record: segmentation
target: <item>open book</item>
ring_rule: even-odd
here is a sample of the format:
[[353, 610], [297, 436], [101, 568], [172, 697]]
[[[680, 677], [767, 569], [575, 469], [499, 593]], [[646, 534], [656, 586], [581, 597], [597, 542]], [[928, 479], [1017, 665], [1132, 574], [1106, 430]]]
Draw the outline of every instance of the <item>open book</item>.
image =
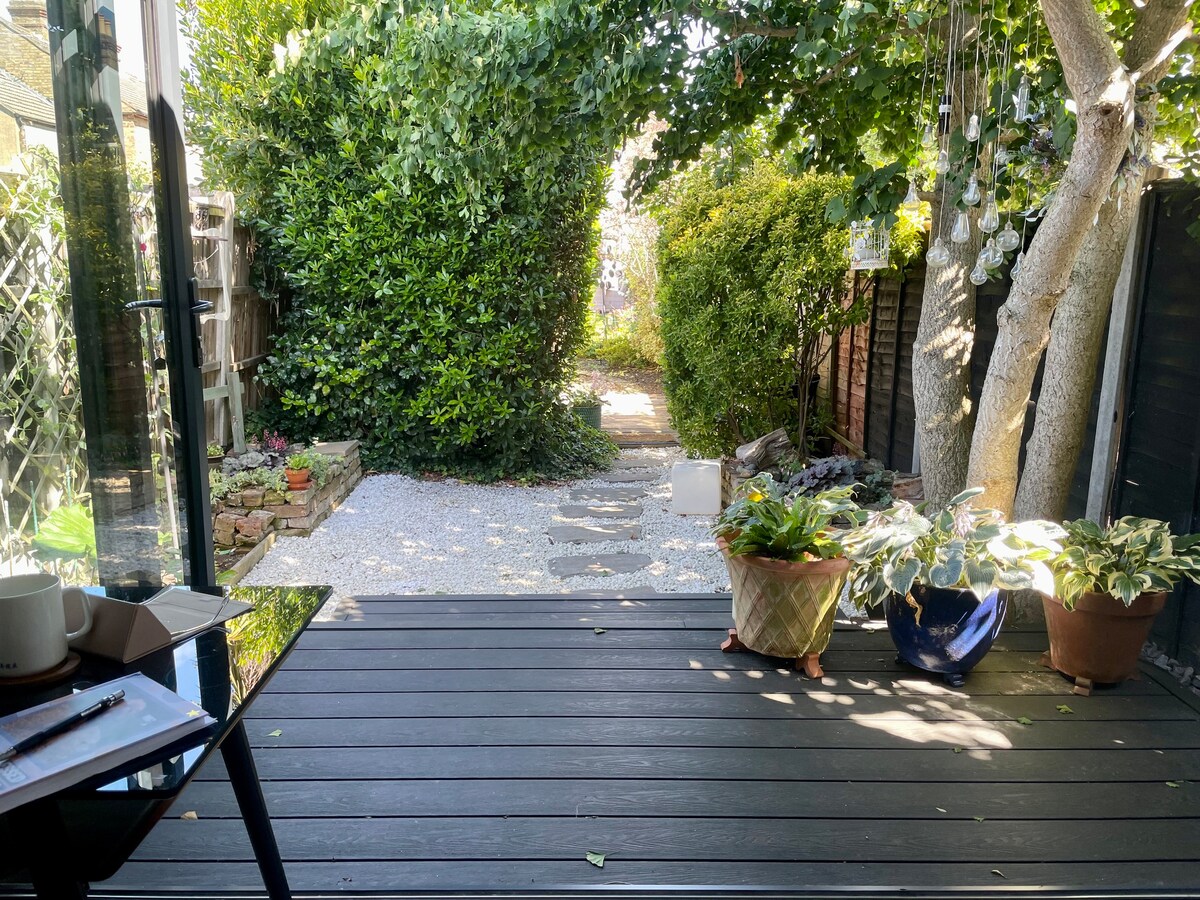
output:
[[214, 723], [202, 709], [141, 674], [133, 674], [0, 718], [0, 751], [7, 750], [13, 744], [97, 703], [101, 698], [123, 689], [125, 699], [64, 733], [0, 763], [0, 814], [152, 753]]

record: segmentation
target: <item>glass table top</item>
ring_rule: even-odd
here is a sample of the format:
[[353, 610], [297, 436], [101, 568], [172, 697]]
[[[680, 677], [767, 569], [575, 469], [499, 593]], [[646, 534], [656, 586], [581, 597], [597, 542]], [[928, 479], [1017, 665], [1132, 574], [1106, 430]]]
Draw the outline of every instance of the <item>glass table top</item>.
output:
[[[7, 689], [0, 691], [0, 715], [4, 715], [138, 671], [202, 707], [216, 721], [202, 744], [185, 749], [170, 758], [115, 780], [88, 781], [76, 789], [109, 792], [177, 792], [216, 747], [217, 738], [227, 733], [330, 595], [330, 587], [235, 587], [223, 589], [228, 598], [253, 605], [252, 611], [125, 665], [85, 654], [80, 669], [62, 682], [33, 689]], [[89, 592], [134, 602], [145, 602], [158, 588], [93, 588]], [[199, 738], [192, 736], [187, 743], [195, 745]], [[163, 757], [160, 749], [154, 759]]]

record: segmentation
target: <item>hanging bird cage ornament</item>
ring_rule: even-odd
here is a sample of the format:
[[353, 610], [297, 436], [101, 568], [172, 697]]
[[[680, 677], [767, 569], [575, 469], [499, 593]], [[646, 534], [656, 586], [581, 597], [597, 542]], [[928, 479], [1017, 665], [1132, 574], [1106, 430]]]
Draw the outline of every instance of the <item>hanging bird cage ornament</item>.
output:
[[850, 242], [847, 252], [852, 270], [871, 270], [889, 267], [890, 235], [887, 228], [875, 225], [872, 221], [863, 222], [854, 221], [851, 226]]

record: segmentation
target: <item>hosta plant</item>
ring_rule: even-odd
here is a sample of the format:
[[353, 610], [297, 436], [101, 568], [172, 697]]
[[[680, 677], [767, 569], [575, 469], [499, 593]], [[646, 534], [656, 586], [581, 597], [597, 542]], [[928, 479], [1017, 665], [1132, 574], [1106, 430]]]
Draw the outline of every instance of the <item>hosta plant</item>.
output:
[[860, 524], [842, 539], [846, 554], [853, 564], [850, 576], [850, 596], [859, 605], [874, 606], [894, 592], [904, 598], [916, 583], [937, 588], [969, 589], [981, 601], [996, 587], [1011, 589], [1047, 589], [1054, 583], [1049, 563], [1061, 550], [1062, 528], [1040, 520], [1007, 525], [998, 510], [973, 508], [969, 501], [983, 491], [977, 487], [956, 495], [945, 508], [931, 515], [903, 500], [882, 511], [859, 514]]
[[842, 555], [841, 533], [836, 526], [838, 520], [849, 522], [858, 509], [852, 499], [854, 487], [849, 485], [809, 495], [799, 495], [789, 499], [784, 488], [768, 473], [762, 473], [742, 484], [739, 498], [723, 512], [714, 529], [714, 534], [725, 538], [730, 556], [753, 555], [793, 562], [832, 558]]
[[1065, 535], [1060, 552], [1053, 558], [1054, 592], [1069, 611], [1086, 592], [1109, 593], [1128, 606], [1143, 592], [1170, 591], [1184, 576], [1200, 584], [1200, 534], [1173, 536], [1168, 523], [1158, 520], [1127, 516], [1104, 528], [1091, 521], [1082, 519], [1065, 523]]

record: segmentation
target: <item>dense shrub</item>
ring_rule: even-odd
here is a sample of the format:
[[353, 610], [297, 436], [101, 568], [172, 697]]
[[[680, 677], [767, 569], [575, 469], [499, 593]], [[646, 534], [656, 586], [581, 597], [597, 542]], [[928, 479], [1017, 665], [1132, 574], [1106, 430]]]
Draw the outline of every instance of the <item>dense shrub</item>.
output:
[[594, 314], [590, 320], [591, 339], [584, 352], [587, 357], [603, 361], [615, 369], [635, 369], [656, 368], [661, 364], [662, 344], [658, 315], [651, 302], [636, 300], [632, 305], [605, 316]]
[[625, 89], [603, 53], [576, 38], [596, 26], [588, 9], [567, 4], [531, 7], [464, 3], [406, 6], [387, 2], [354, 8], [305, 34], [291, 34], [248, 108], [239, 134], [224, 128], [208, 151], [222, 155], [220, 170], [246, 198], [267, 251], [284, 272], [294, 300], [262, 378], [279, 392], [282, 416], [272, 423], [296, 437], [358, 437], [372, 466], [446, 471], [486, 478], [576, 470], [604, 458], [611, 446], [596, 432], [586, 432], [558, 397], [584, 340], [605, 164], [619, 128], [615, 98]]
[[848, 179], [816, 175], [790, 177], [768, 163], [758, 163], [719, 188], [706, 178], [692, 179], [661, 213], [659, 308], [664, 346], [664, 384], [672, 420], [687, 450], [709, 456], [731, 453], [740, 444], [780, 427], [788, 428], [797, 446], [803, 446], [810, 383], [826, 337], [867, 316], [866, 297], [852, 304], [841, 299], [846, 270], [847, 230], [825, 221], [826, 204], [848, 188]]

